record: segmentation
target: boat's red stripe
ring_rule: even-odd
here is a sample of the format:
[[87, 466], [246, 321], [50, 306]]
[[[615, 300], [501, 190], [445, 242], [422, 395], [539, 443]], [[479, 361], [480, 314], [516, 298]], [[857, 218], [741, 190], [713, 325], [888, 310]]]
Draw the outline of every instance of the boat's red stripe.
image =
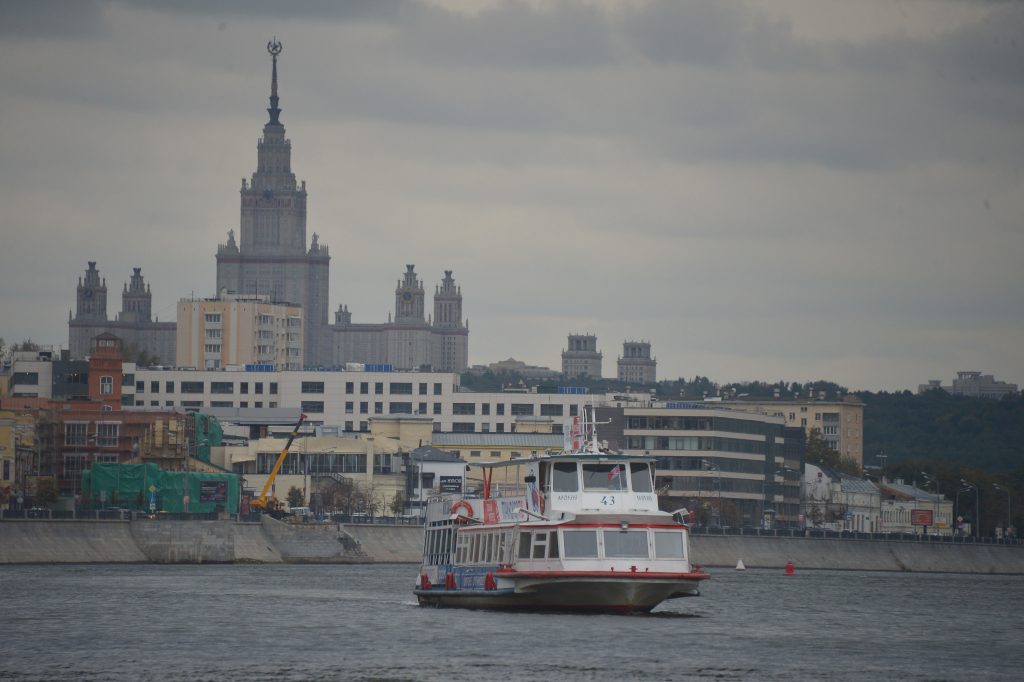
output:
[[611, 578], [634, 579], [660, 579], [669, 578], [699, 580], [710, 579], [710, 574], [703, 572], [676, 573], [672, 572], [592, 571], [519, 571], [512, 569], [498, 569], [496, 574], [503, 577], [548, 578], [554, 579], [561, 578]]

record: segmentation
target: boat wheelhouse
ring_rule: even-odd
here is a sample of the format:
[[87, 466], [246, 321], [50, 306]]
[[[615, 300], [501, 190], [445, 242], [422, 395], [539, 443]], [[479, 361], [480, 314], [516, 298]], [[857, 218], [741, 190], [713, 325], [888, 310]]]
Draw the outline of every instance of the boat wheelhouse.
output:
[[[427, 508], [423, 562], [415, 591], [420, 605], [507, 609], [538, 609], [628, 612], [647, 612], [667, 599], [699, 594], [699, 583], [710, 576], [690, 562], [687, 526], [680, 519], [686, 510], [671, 513], [659, 510], [653, 483], [653, 457], [602, 452], [594, 441], [587, 448], [524, 459], [474, 465], [482, 470], [482, 490], [480, 496], [444, 496], [431, 501]], [[497, 470], [505, 468], [506, 479], [515, 483], [491, 483]]]

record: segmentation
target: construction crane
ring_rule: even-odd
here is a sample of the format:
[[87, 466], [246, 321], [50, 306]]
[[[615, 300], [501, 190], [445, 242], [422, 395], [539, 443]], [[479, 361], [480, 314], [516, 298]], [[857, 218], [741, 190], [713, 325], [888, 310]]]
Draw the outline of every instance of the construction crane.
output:
[[290, 448], [302, 424], [308, 417], [304, 414], [300, 414], [299, 419], [295, 425], [268, 478], [259, 497], [250, 504], [251, 508], [257, 509], [264, 512], [273, 513], [281, 511], [282, 504], [274, 497], [267, 498], [267, 494], [273, 484], [275, 479], [287, 456]]

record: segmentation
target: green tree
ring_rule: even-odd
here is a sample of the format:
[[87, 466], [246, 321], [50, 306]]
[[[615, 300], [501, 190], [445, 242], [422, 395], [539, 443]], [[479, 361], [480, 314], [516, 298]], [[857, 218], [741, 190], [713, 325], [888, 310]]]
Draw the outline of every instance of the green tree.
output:
[[808, 433], [806, 443], [805, 457], [807, 462], [832, 468], [838, 468], [840, 463], [840, 458], [839, 453], [832, 449], [824, 439], [819, 429], [813, 426]]
[[36, 351], [40, 348], [38, 344], [32, 340], [33, 339], [28, 338], [19, 343], [14, 344], [11, 349], [13, 351]]
[[286, 496], [286, 499], [290, 507], [300, 507], [304, 505], [304, 497], [303, 492], [299, 487], [291, 486]]
[[405, 504], [405, 498], [403, 492], [400, 490], [395, 492], [395, 494], [390, 503], [390, 510], [394, 516], [399, 516], [404, 512]]

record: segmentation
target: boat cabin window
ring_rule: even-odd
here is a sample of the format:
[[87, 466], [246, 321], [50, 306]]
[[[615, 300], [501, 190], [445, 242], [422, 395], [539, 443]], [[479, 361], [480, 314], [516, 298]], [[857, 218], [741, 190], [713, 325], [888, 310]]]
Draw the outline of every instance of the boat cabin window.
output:
[[585, 490], [626, 490], [627, 486], [624, 466], [620, 463], [586, 463], [582, 464], [583, 472], [583, 482]]
[[635, 492], [653, 492], [652, 480], [650, 470], [648, 463], [639, 463], [635, 462], [630, 464], [630, 469], [632, 484], [632, 490]]
[[554, 492], [578, 492], [579, 485], [576, 462], [553, 462], [552, 488]]
[[682, 532], [674, 531], [657, 531], [654, 533], [655, 539], [655, 557], [661, 559], [684, 559], [684, 537]]
[[597, 534], [596, 530], [567, 530], [563, 532], [563, 544], [564, 556], [567, 558], [595, 558], [598, 556], [597, 549]]
[[526, 559], [530, 558], [530, 553], [532, 538], [532, 534], [523, 530], [520, 534], [519, 550], [518, 557], [522, 559]]
[[646, 530], [632, 531], [624, 531], [605, 529], [604, 534], [605, 558], [647, 558], [649, 554]]

